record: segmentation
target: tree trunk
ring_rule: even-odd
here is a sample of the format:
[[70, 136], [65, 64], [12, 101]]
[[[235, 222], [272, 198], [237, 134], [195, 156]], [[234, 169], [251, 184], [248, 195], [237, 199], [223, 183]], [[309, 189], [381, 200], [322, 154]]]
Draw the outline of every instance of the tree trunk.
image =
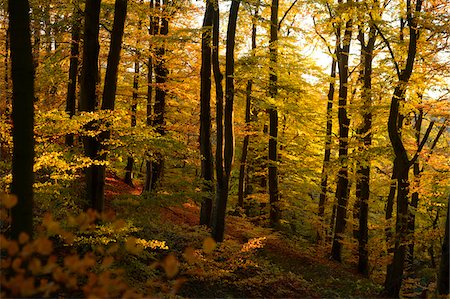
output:
[[406, 63], [404, 69], [398, 73], [399, 82], [395, 88], [391, 102], [388, 123], [388, 131], [390, 140], [395, 154], [396, 166], [396, 176], [398, 189], [397, 194], [396, 236], [394, 254], [392, 264], [388, 265], [388, 269], [385, 282], [385, 287], [384, 291], [387, 296], [394, 297], [399, 297], [402, 283], [406, 248], [405, 242], [408, 236], [408, 203], [409, 181], [408, 173], [411, 164], [404, 146], [398, 129], [399, 119], [399, 110], [400, 102], [404, 101], [407, 84], [412, 74], [417, 50], [417, 42], [419, 35], [417, 13], [421, 11], [422, 5], [422, 0], [418, 0], [415, 5], [414, 9], [410, 7], [411, 3], [407, 2], [407, 20], [410, 36]]
[[[71, 39], [71, 51], [69, 71], [69, 78], [67, 90], [66, 101], [66, 111], [70, 117], [74, 117], [76, 110], [76, 89], [78, 72], [79, 58], [79, 47], [81, 31], [81, 24], [82, 18], [81, 13], [79, 7], [75, 6], [73, 13]], [[74, 134], [70, 133], [65, 136], [65, 142], [67, 146], [73, 146], [74, 142]]]
[[[147, 85], [147, 93], [146, 116], [146, 126], [152, 126], [153, 110], [153, 76], [153, 60], [151, 55], [149, 55], [148, 62]], [[152, 169], [152, 162], [149, 158], [150, 153], [147, 153], [146, 166], [146, 176], [143, 191], [147, 192], [151, 191]], [[155, 35], [155, 30], [156, 24], [154, 16], [150, 15], [150, 20], [149, 35], [151, 36]], [[150, 0], [150, 10], [154, 9], [154, 0]], [[149, 51], [153, 50], [152, 46], [152, 42], [150, 41]]]
[[[164, 45], [161, 45], [156, 51], [155, 55], [157, 60], [155, 66], [155, 81], [156, 85], [155, 90], [154, 117], [153, 124], [155, 131], [162, 136], [165, 135], [165, 109], [166, 103], [165, 101], [166, 93], [164, 84], [166, 83], [168, 72], [166, 65], [164, 56], [166, 51]], [[155, 190], [162, 176], [164, 163], [163, 156], [159, 153], [154, 153], [155, 158], [151, 162], [151, 190]], [[161, 23], [157, 22], [155, 27], [159, 34], [164, 36], [168, 34], [169, 26], [168, 20], [166, 16], [160, 17]], [[160, 7], [159, 0], [156, 0], [156, 4], [155, 7]], [[165, 11], [160, 8], [160, 12], [164, 15]], [[163, 4], [167, 5], [167, 0], [163, 0]]]
[[[135, 67], [133, 79], [133, 91], [132, 95], [131, 116], [131, 128], [136, 127], [136, 122], [137, 124], [136, 117], [137, 106], [138, 94], [139, 85], [140, 65], [140, 55], [136, 53]], [[127, 160], [127, 164], [125, 170], [126, 172], [124, 182], [129, 185], [133, 186], [132, 174], [134, 165], [134, 159], [132, 156], [128, 156]]]
[[[348, 66], [352, 31], [352, 21], [351, 19], [345, 23], [346, 25], [343, 42], [338, 48], [337, 56], [339, 71], [339, 106], [338, 110], [339, 132], [339, 152], [340, 168], [338, 172], [338, 179], [336, 191], [337, 208], [336, 209], [336, 219], [331, 253], [332, 259], [341, 262], [342, 239], [346, 224], [346, 217], [348, 197], [348, 148], [349, 126], [350, 121], [347, 115], [348, 78], [349, 74]], [[337, 38], [340, 40], [340, 30], [338, 30]]]
[[449, 254], [450, 256], [449, 247], [449, 227], [450, 199], [450, 195], [449, 195], [446, 220], [445, 231], [444, 239], [442, 244], [441, 257], [439, 269], [438, 282], [437, 288], [438, 294], [443, 295], [449, 295], [449, 267], [450, 269], [449, 260]]
[[[219, 137], [224, 141], [224, 151], [218, 156], [224, 156], [216, 160], [216, 168], [222, 168], [217, 175], [217, 180], [216, 203], [213, 216], [213, 228], [212, 235], [216, 242], [222, 242], [224, 238], [225, 218], [228, 195], [228, 188], [234, 152], [233, 127], [233, 114], [234, 88], [234, 54], [236, 29], [240, 0], [233, 0], [231, 4], [227, 32], [226, 63], [226, 87], [225, 110], [223, 110], [223, 103], [219, 103], [221, 99], [216, 99], [217, 105], [217, 130], [218, 128], [217, 144], [218, 148], [215, 150], [221, 152], [222, 146], [219, 147]], [[219, 18], [218, 9], [214, 12], [213, 23], [213, 47], [216, 43], [215, 39], [218, 38], [218, 24]], [[223, 125], [218, 123], [220, 121], [221, 123], [223, 114]], [[219, 57], [214, 56], [213, 61]], [[216, 85], [216, 89], [221, 87]], [[218, 132], [223, 129], [223, 132]]]
[[[272, 106], [268, 109], [269, 117], [269, 143], [268, 156], [269, 162], [268, 169], [270, 213], [270, 223], [273, 227], [278, 225], [280, 221], [281, 215], [279, 204], [278, 175], [278, 157], [277, 153], [278, 147], [278, 111], [276, 106]], [[276, 99], [278, 92], [277, 79], [278, 81], [277, 72], [278, 46], [278, 20], [279, 0], [272, 0], [271, 10], [270, 39], [269, 51], [270, 63], [269, 69], [270, 73], [269, 80], [269, 94], [271, 98]]]
[[[84, 36], [83, 41], [83, 51], [82, 68], [80, 84], [80, 100], [79, 111], [91, 112], [95, 111], [98, 99], [96, 91], [98, 80], [98, 66], [99, 44], [98, 40], [99, 34], [99, 24], [100, 4], [101, 0], [86, 0], [85, 11]], [[87, 199], [93, 208], [99, 212], [103, 210], [103, 188], [104, 180], [99, 172], [99, 166], [95, 165], [90, 165], [86, 170], [86, 193]], [[96, 137], [85, 136], [83, 139], [85, 155], [93, 160], [98, 159], [99, 143]], [[93, 129], [94, 124], [91, 123], [86, 126], [86, 129]]]
[[[336, 68], [337, 60], [333, 57], [331, 69], [329, 89], [327, 97], [327, 115], [326, 128], [325, 145], [323, 165], [322, 171], [321, 182], [321, 192], [319, 200], [319, 208], [318, 215], [322, 224], [324, 220], [325, 206], [327, 201], [328, 181], [328, 175], [329, 165], [331, 154], [332, 128], [332, 116], [333, 102], [335, 90]], [[321, 227], [318, 232], [318, 240], [321, 240], [324, 227]]]
[[[249, 141], [250, 136], [248, 132], [250, 129], [251, 116], [252, 96], [252, 90], [253, 80], [247, 80], [246, 95], [245, 122], [246, 124], [246, 133], [244, 137], [242, 150], [242, 154], [240, 162], [239, 178], [238, 185], [238, 206], [242, 208], [244, 207], [244, 202], [245, 192], [244, 184], [247, 180], [248, 183], [248, 173], [247, 160]], [[252, 32], [251, 36], [252, 44], [252, 56], [254, 59], [255, 55], [254, 51], [256, 48], [256, 21], [258, 17], [259, 9], [259, 3], [257, 3], [252, 24]]]
[[201, 177], [203, 180], [202, 190], [205, 194], [203, 194], [200, 215], [200, 225], [211, 226], [211, 221], [213, 202], [213, 171], [214, 167], [213, 163], [211, 139], [211, 67], [212, 62], [211, 59], [212, 23], [213, 12], [214, 8], [212, 3], [208, 0], [206, 4], [205, 17], [204, 15], [202, 38], [202, 62], [200, 78], [201, 82], [200, 101], [200, 144], [201, 166]]
[[15, 125], [12, 127], [13, 147], [11, 193], [17, 196], [17, 204], [11, 209], [11, 238], [17, 240], [22, 232], [32, 237], [33, 233], [33, 191], [34, 135], [33, 131], [34, 123], [34, 93], [33, 62], [30, 29], [29, 8], [29, 4], [27, 0], [8, 0], [9, 21], [12, 76], [13, 93], [12, 98], [12, 121]]
[[359, 32], [359, 37], [361, 44], [361, 57], [363, 65], [362, 77], [363, 83], [362, 91], [363, 107], [363, 122], [361, 127], [356, 131], [362, 145], [359, 150], [362, 156], [357, 162], [357, 169], [356, 196], [359, 203], [358, 247], [358, 273], [368, 276], [369, 271], [367, 243], [368, 243], [368, 203], [370, 195], [370, 168], [371, 158], [368, 152], [372, 142], [372, 78], [372, 68], [373, 54], [376, 38], [376, 29], [372, 24], [369, 33], [369, 40], [365, 45], [364, 33], [361, 29]]

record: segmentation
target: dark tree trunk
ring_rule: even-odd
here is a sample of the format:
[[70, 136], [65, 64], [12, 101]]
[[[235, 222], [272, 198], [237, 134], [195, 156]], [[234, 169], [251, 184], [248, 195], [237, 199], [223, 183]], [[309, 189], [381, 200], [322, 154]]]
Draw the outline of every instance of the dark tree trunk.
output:
[[123, 35], [127, 11], [127, 0], [116, 0], [115, 3], [114, 16], [114, 20], [108, 57], [105, 78], [105, 82], [103, 92], [102, 104], [101, 109], [104, 110], [114, 110], [117, 85], [117, 78]]
[[400, 103], [404, 100], [407, 84], [412, 74], [417, 50], [417, 41], [419, 35], [417, 13], [421, 11], [422, 7], [422, 0], [418, 0], [413, 9], [410, 2], [407, 3], [407, 21], [410, 35], [407, 58], [404, 69], [398, 73], [398, 77], [399, 81], [395, 88], [391, 102], [388, 123], [388, 131], [390, 140], [395, 153], [396, 175], [398, 189], [397, 194], [396, 238], [393, 261], [388, 267], [386, 276], [384, 293], [388, 296], [393, 297], [399, 297], [403, 278], [404, 265], [406, 250], [406, 244], [408, 233], [408, 205], [409, 179], [408, 175], [409, 169], [414, 161], [410, 161], [400, 135], [398, 126], [399, 122], [399, 109]]
[[[244, 207], [244, 200], [245, 194], [244, 189], [244, 184], [247, 180], [248, 183], [248, 173], [247, 160], [249, 141], [250, 136], [248, 132], [250, 129], [251, 116], [252, 96], [252, 90], [253, 80], [247, 80], [246, 95], [246, 101], [245, 116], [246, 130], [247, 132], [244, 137], [242, 150], [242, 154], [240, 162], [239, 178], [238, 185], [238, 206], [242, 208]], [[256, 6], [253, 20], [252, 25], [252, 32], [251, 36], [252, 44], [252, 57], [255, 57], [254, 51], [256, 48], [256, 20], [258, 19], [259, 7], [259, 2]]]
[[[166, 98], [165, 84], [167, 80], [168, 70], [166, 66], [164, 55], [166, 51], [164, 45], [161, 45], [156, 51], [155, 55], [157, 60], [155, 64], [155, 92], [154, 115], [153, 124], [155, 131], [161, 135], [165, 135], [165, 109], [166, 103], [165, 96]], [[155, 153], [154, 158], [151, 162], [151, 190], [155, 190], [163, 174], [164, 163], [163, 156], [159, 153]], [[155, 31], [164, 36], [168, 34], [169, 26], [168, 20], [166, 16], [159, 18], [161, 22], [156, 22]], [[161, 0], [156, 0], [156, 5], [154, 6], [158, 8], [163, 15], [165, 12], [159, 2]], [[167, 5], [167, 0], [163, 0], [163, 4]]]
[[[332, 124], [333, 116], [332, 118], [333, 103], [335, 88], [336, 68], [337, 62], [335, 58], [333, 58], [332, 63], [330, 77], [331, 81], [330, 81], [328, 93], [327, 98], [327, 115], [326, 128], [325, 145], [323, 165], [322, 171], [321, 182], [321, 192], [319, 200], [319, 208], [318, 215], [322, 224], [324, 220], [325, 206], [327, 201], [328, 181], [328, 175], [329, 165], [331, 154], [332, 128]], [[324, 227], [321, 227], [318, 232], [318, 240], [322, 240], [322, 234]]]
[[[269, 117], [269, 140], [268, 157], [269, 161], [268, 170], [268, 176], [270, 211], [270, 223], [273, 227], [279, 224], [281, 217], [281, 213], [279, 205], [278, 174], [278, 157], [277, 153], [278, 147], [278, 112], [277, 108], [272, 106], [268, 109]], [[269, 48], [270, 56], [270, 64], [269, 71], [270, 69], [269, 84], [269, 94], [271, 98], [276, 99], [278, 92], [277, 79], [278, 81], [277, 72], [278, 46], [277, 47], [278, 39], [278, 10], [279, 0], [272, 0], [271, 11], [270, 36], [270, 43]]]
[[[79, 46], [81, 34], [81, 23], [82, 19], [81, 12], [79, 7], [75, 7], [73, 12], [72, 21], [71, 44], [71, 51], [69, 71], [69, 78], [67, 90], [66, 101], [66, 111], [70, 117], [74, 117], [76, 110], [76, 89], [78, 72], [79, 58]], [[73, 146], [74, 142], [74, 135], [71, 133], [66, 135], [65, 142], [67, 146]]]
[[449, 224], [450, 202], [450, 194], [449, 196], [445, 228], [445, 232], [444, 239], [442, 244], [441, 257], [439, 269], [438, 280], [437, 291], [438, 289], [438, 294], [443, 295], [449, 295], [449, 267], [450, 269], [449, 260], [449, 254], [450, 256], [449, 247], [449, 228], [450, 222]]
[[[146, 116], [146, 126], [152, 126], [153, 110], [153, 76], [153, 60], [151, 55], [149, 55], [148, 62], [147, 85], [147, 93]], [[152, 169], [152, 163], [148, 156], [149, 154], [147, 152], [146, 167], [146, 176], [143, 191], [147, 192], [151, 191]], [[155, 29], [156, 25], [154, 16], [150, 15], [150, 20], [149, 35], [151, 36], [155, 35]], [[150, 0], [150, 10], [154, 9], [154, 0]], [[152, 42], [150, 41], [149, 51], [153, 50], [152, 46]]]
[[[212, 235], [216, 242], [222, 242], [224, 238], [225, 218], [228, 195], [228, 188], [234, 151], [233, 128], [233, 115], [234, 89], [234, 59], [235, 37], [240, 0], [233, 0], [231, 4], [227, 32], [226, 63], [226, 89], [225, 108], [223, 111], [223, 103], [219, 103], [221, 99], [216, 99], [218, 112], [217, 122], [222, 122], [222, 115], [218, 115], [223, 113], [223, 125], [218, 123], [217, 127], [218, 131], [217, 142], [218, 149], [215, 151], [221, 151], [222, 145], [219, 149], [219, 136], [224, 141], [223, 154], [221, 152], [219, 159], [216, 158], [216, 167], [222, 168], [217, 175], [217, 180], [216, 203], [214, 208], [213, 221], [213, 228]], [[214, 12], [213, 21], [213, 47], [216, 43], [216, 38], [218, 38], [218, 23], [219, 19], [218, 10]], [[221, 87], [216, 83], [216, 89]], [[213, 60], [219, 58], [215, 56]], [[223, 129], [223, 132], [218, 132]]]
[[17, 204], [12, 208], [11, 215], [11, 238], [17, 240], [22, 232], [28, 234], [31, 238], [33, 234], [33, 188], [34, 140], [33, 125], [34, 127], [34, 89], [32, 48], [31, 43], [29, 11], [29, 4], [27, 0], [9, 0], [8, 3], [11, 57], [12, 77], [13, 92], [12, 101], [12, 119], [13, 125], [12, 129], [13, 145], [12, 174], [11, 193], [18, 197]]
[[[411, 207], [409, 212], [408, 223], [408, 230], [412, 233], [411, 238], [411, 242], [408, 246], [408, 253], [407, 260], [409, 265], [412, 265], [414, 258], [414, 241], [415, 219], [415, 215], [418, 205], [419, 199], [419, 195], [418, 191], [414, 191], [411, 196]], [[415, 125], [415, 130], [416, 144], [419, 148], [421, 141], [420, 130], [421, 130], [423, 118], [423, 109], [421, 106], [419, 109], [419, 114], [417, 117]], [[414, 181], [415, 187], [419, 187], [420, 181], [420, 163], [418, 157], [413, 164], [413, 169]]]
[[[80, 100], [79, 111], [91, 112], [95, 111], [98, 102], [96, 90], [98, 79], [98, 66], [99, 44], [98, 40], [99, 34], [99, 28], [100, 0], [87, 0], [85, 7], [85, 20], [84, 27], [83, 50], [82, 70], [80, 84]], [[103, 188], [104, 180], [99, 172], [99, 166], [91, 165], [86, 170], [86, 195], [88, 201], [95, 210], [99, 211], [103, 211]], [[83, 139], [85, 155], [93, 160], [98, 159], [99, 143], [96, 137], [85, 136]], [[91, 123], [86, 126], [88, 130], [93, 128], [94, 124]]]
[[212, 20], [214, 7], [212, 2], [208, 0], [206, 4], [205, 17], [204, 15], [202, 38], [202, 61], [200, 78], [201, 82], [200, 99], [200, 144], [201, 166], [201, 177], [203, 180], [202, 191], [206, 194], [202, 197], [202, 201], [200, 215], [200, 224], [210, 227], [211, 225], [211, 220], [213, 204], [213, 172], [214, 170], [212, 153], [211, 136], [211, 67], [212, 63], [211, 58], [212, 26]]
[[[348, 147], [349, 127], [350, 121], [347, 115], [348, 78], [349, 74], [348, 66], [352, 31], [352, 19], [346, 22], [346, 26], [342, 46], [341, 45], [341, 41], [337, 50], [337, 56], [339, 71], [339, 106], [338, 110], [339, 132], [339, 152], [340, 168], [338, 172], [338, 179], [336, 191], [336, 197], [337, 203], [335, 227], [331, 253], [332, 259], [340, 262], [341, 260], [342, 242], [343, 234], [345, 230], [348, 196]], [[340, 41], [340, 30], [338, 30], [337, 39]]]
[[[127, 11], [127, 0], [115, 0], [114, 18], [111, 39], [107, 62], [107, 67], [105, 75], [105, 81], [104, 85], [101, 109], [114, 111], [117, 85], [118, 70], [120, 59], [120, 55]], [[97, 168], [98, 181], [96, 202], [97, 201], [96, 209], [98, 212], [102, 212], [104, 207], [104, 191], [106, 166], [100, 165], [95, 167]], [[102, 132], [96, 142], [98, 142], [98, 148], [105, 150], [106, 146], [102, 143], [110, 139], [110, 132], [108, 128], [107, 131]], [[106, 154], [104, 154], [99, 157], [100, 160], [106, 160]], [[109, 126], [108, 122], [106, 125]]]
[[363, 72], [362, 76], [363, 84], [362, 90], [363, 108], [363, 122], [361, 126], [357, 131], [358, 137], [363, 145], [359, 149], [362, 156], [357, 162], [357, 169], [356, 196], [359, 203], [358, 247], [358, 272], [368, 277], [369, 270], [367, 245], [368, 241], [368, 203], [370, 195], [370, 166], [371, 158], [368, 151], [372, 141], [372, 90], [372, 66], [373, 54], [376, 38], [376, 28], [372, 25], [369, 32], [369, 39], [366, 45], [362, 29], [359, 33], [359, 39], [361, 43], [361, 56], [363, 64]]
[[[140, 56], [136, 53], [135, 67], [133, 81], [132, 106], [131, 104], [131, 127], [136, 127], [136, 113], [137, 109], [138, 91], [139, 86], [140, 64]], [[129, 185], [133, 187], [132, 173], [134, 165], [134, 159], [131, 155], [127, 159], [127, 164], [125, 170], [126, 172], [124, 182]]]

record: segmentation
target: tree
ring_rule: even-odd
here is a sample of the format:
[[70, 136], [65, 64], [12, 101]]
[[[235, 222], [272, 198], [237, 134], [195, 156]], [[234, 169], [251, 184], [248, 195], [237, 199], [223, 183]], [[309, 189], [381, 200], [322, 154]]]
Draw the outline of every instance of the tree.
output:
[[[96, 91], [98, 79], [98, 66], [99, 44], [98, 40], [99, 32], [99, 28], [100, 0], [87, 0], [85, 7], [85, 16], [83, 40], [83, 50], [82, 67], [80, 83], [80, 100], [79, 111], [91, 112], [95, 111], [97, 103], [97, 93]], [[99, 165], [91, 164], [86, 170], [86, 191], [87, 200], [96, 211], [103, 211], [103, 189], [104, 179], [101, 174]], [[96, 137], [84, 136], [83, 140], [85, 155], [93, 160], [98, 159], [99, 149], [99, 143]], [[93, 128], [94, 124], [90, 123], [87, 127], [88, 130]]]
[[30, 27], [29, 8], [29, 4], [27, 0], [10, 0], [8, 3], [12, 78], [13, 89], [12, 102], [12, 120], [14, 125], [12, 129], [13, 145], [12, 176], [11, 193], [17, 196], [17, 204], [12, 208], [11, 215], [12, 220], [11, 225], [11, 238], [17, 240], [22, 232], [27, 234], [31, 237], [33, 234], [33, 182], [34, 146], [34, 135], [33, 131], [34, 123], [34, 91], [33, 64]]
[[[166, 99], [166, 90], [164, 84], [166, 83], [168, 72], [164, 56], [166, 51], [165, 45], [161, 45], [156, 50], [155, 56], [156, 60], [154, 68], [155, 74], [155, 100], [154, 104], [152, 125], [157, 133], [164, 137], [165, 134], [165, 121]], [[162, 8], [160, 0], [156, 0], [155, 5], [156, 10], [163, 16], [155, 18], [155, 34], [166, 36], [169, 31], [169, 25], [167, 8], [168, 2], [167, 0], [162, 0], [163, 7]], [[151, 162], [150, 173], [150, 190], [155, 190], [157, 185], [161, 178], [164, 166], [164, 161], [161, 153], [154, 153], [154, 158]]]
[[[269, 147], [268, 151], [269, 163], [268, 169], [269, 191], [270, 213], [270, 222], [272, 226], [278, 225], [281, 217], [281, 213], [279, 205], [278, 174], [278, 167], [277, 163], [278, 157], [278, 112], [276, 107], [272, 105], [268, 110], [269, 116]], [[270, 24], [270, 33], [269, 58], [270, 56], [269, 94], [271, 98], [276, 99], [278, 91], [277, 82], [277, 74], [278, 44], [278, 12], [279, 0], [272, 0]]]
[[[345, 23], [344, 37], [341, 36], [341, 24], [334, 25], [336, 33], [336, 37], [338, 45], [336, 52], [339, 72], [339, 99], [338, 104], [339, 140], [339, 156], [340, 168], [338, 172], [338, 176], [336, 192], [336, 198], [337, 204], [335, 226], [331, 252], [332, 259], [341, 262], [342, 240], [345, 229], [346, 223], [346, 217], [348, 198], [348, 142], [350, 121], [347, 114], [348, 79], [349, 75], [349, 57], [352, 33], [353, 29], [353, 21], [351, 16]], [[346, 4], [353, 4], [352, 0], [348, 0]], [[343, 3], [339, 0], [339, 4]]]
[[447, 212], [445, 228], [445, 233], [442, 245], [441, 256], [440, 266], [439, 267], [438, 284], [437, 286], [438, 294], [443, 295], [449, 295], [449, 267], [450, 269], [449, 260], [449, 254], [450, 256], [449, 247], [449, 228], [450, 222], [449, 224], [450, 204], [450, 194], [447, 207]]
[[[82, 19], [81, 10], [78, 6], [75, 6], [73, 12], [72, 18], [71, 39], [71, 44], [69, 73], [69, 77], [67, 89], [66, 102], [66, 111], [70, 117], [74, 116], [76, 112], [76, 89], [78, 72], [79, 58], [79, 46], [81, 34], [81, 23]], [[74, 134], [66, 134], [66, 146], [73, 146], [74, 140]]]
[[[242, 208], [244, 207], [244, 195], [245, 197], [244, 186], [245, 178], [248, 177], [247, 156], [249, 144], [250, 135], [247, 130], [250, 130], [251, 117], [252, 97], [252, 92], [253, 80], [249, 79], [247, 82], [246, 93], [245, 117], [246, 129], [246, 133], [244, 137], [241, 157], [240, 164], [238, 186], [238, 206]], [[255, 59], [256, 41], [256, 32], [257, 34], [256, 21], [259, 16], [259, 2], [257, 2], [252, 20], [252, 28], [251, 39], [252, 43], [251, 47], [252, 53], [252, 58]]]
[[201, 80], [200, 95], [200, 144], [201, 166], [201, 178], [204, 180], [203, 185], [203, 190], [206, 194], [203, 196], [200, 215], [200, 224], [205, 225], [209, 227], [211, 224], [211, 219], [213, 203], [213, 162], [211, 140], [211, 82], [211, 51], [212, 32], [213, 4], [211, 1], [207, 1], [202, 29], [202, 46], [201, 50], [202, 60], [200, 79]]
[[[226, 58], [226, 88], [225, 107], [223, 107], [223, 103], [221, 99], [216, 97], [217, 144], [216, 153], [216, 165], [217, 179], [216, 202], [213, 214], [213, 228], [212, 235], [216, 242], [222, 242], [224, 237], [225, 221], [225, 217], [228, 195], [229, 179], [230, 179], [232, 163], [234, 153], [233, 118], [234, 84], [234, 57], [235, 37], [240, 0], [233, 0], [231, 4], [227, 31]], [[213, 16], [213, 46], [218, 45], [218, 26], [219, 18], [217, 6]], [[213, 52], [213, 68], [216, 68], [215, 73], [219, 67], [218, 63], [218, 53]], [[222, 87], [216, 84], [216, 90]], [[223, 145], [223, 153], [222, 150], [222, 143]]]
[[368, 244], [368, 203], [370, 195], [370, 183], [371, 157], [369, 151], [372, 141], [372, 64], [376, 39], [376, 29], [374, 25], [369, 23], [369, 27], [368, 40], [366, 44], [363, 25], [359, 26], [358, 39], [361, 45], [360, 55], [362, 68], [360, 76], [363, 84], [362, 86], [361, 97], [363, 102], [361, 107], [363, 120], [357, 131], [357, 135], [359, 139], [360, 145], [358, 149], [360, 157], [357, 161], [356, 190], [356, 199], [359, 221], [357, 234], [358, 240], [358, 272], [366, 276], [369, 272], [367, 242]]
[[[388, 123], [388, 130], [389, 136], [395, 155], [394, 169], [397, 182], [397, 204], [396, 237], [393, 261], [388, 267], [385, 283], [385, 287], [384, 292], [389, 296], [394, 297], [398, 297], [400, 292], [403, 276], [406, 247], [405, 241], [407, 236], [408, 228], [408, 204], [409, 182], [409, 169], [418, 157], [417, 155], [410, 161], [408, 155], [400, 135], [398, 126], [400, 115], [399, 111], [400, 103], [404, 101], [406, 89], [414, 67], [414, 63], [417, 51], [417, 42], [419, 37], [418, 14], [422, 8], [422, 0], [418, 0], [413, 8], [411, 2], [407, 0], [406, 11], [406, 20], [409, 31], [409, 41], [406, 62], [402, 71], [393, 56], [398, 79], [391, 101]], [[390, 46], [386, 39], [382, 36], [384, 41], [389, 48]], [[394, 53], [390, 50], [392, 55]]]

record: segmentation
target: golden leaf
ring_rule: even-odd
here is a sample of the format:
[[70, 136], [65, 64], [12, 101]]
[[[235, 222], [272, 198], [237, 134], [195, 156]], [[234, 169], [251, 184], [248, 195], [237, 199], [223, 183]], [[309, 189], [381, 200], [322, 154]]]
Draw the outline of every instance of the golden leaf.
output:
[[213, 238], [209, 237], [205, 239], [203, 243], [203, 251], [206, 253], [212, 253], [216, 247], [216, 243]]
[[184, 252], [183, 255], [184, 259], [190, 264], [195, 262], [196, 261], [195, 250], [191, 247], [187, 247]]
[[12, 194], [1, 194], [0, 197], [1, 202], [5, 207], [9, 209], [13, 207], [17, 204], [18, 200], [17, 196]]
[[161, 264], [166, 274], [169, 279], [174, 277], [178, 272], [179, 270], [179, 266], [177, 258], [172, 254], [171, 254], [167, 256], [166, 256]]

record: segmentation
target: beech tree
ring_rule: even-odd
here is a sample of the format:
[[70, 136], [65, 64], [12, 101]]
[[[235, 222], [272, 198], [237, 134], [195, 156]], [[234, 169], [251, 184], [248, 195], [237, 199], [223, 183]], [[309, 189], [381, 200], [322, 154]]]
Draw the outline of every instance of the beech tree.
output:
[[[80, 83], [80, 98], [79, 111], [91, 112], [95, 111], [98, 99], [97, 95], [98, 69], [99, 41], [98, 42], [99, 30], [100, 0], [86, 0], [85, 11], [83, 42], [83, 50], [82, 67]], [[87, 200], [96, 211], [103, 211], [103, 189], [104, 179], [99, 165], [91, 164], [86, 170], [85, 179], [86, 177], [86, 191]], [[83, 139], [85, 155], [93, 160], [99, 159], [100, 145], [96, 137], [84, 136]], [[95, 124], [92, 123], [87, 126], [92, 129]]]
[[200, 144], [201, 166], [201, 178], [204, 180], [203, 185], [203, 190], [206, 194], [203, 196], [200, 215], [200, 224], [205, 225], [209, 227], [211, 224], [211, 219], [213, 204], [213, 159], [211, 141], [211, 69], [212, 64], [211, 61], [212, 50], [211, 49], [212, 35], [213, 3], [207, 0], [202, 31], [202, 59], [200, 79], [201, 80], [200, 95]]
[[[231, 4], [227, 31], [226, 50], [226, 63], [225, 108], [220, 98], [216, 98], [217, 128], [217, 138], [216, 161], [217, 181], [216, 200], [213, 215], [212, 235], [216, 242], [222, 242], [224, 237], [226, 208], [227, 204], [229, 183], [234, 152], [233, 120], [234, 86], [234, 70], [235, 66], [234, 57], [235, 37], [240, 0], [233, 0]], [[213, 16], [213, 46], [218, 45], [218, 26], [219, 18], [218, 7]], [[216, 61], [213, 67], [220, 68], [217, 64], [218, 55], [212, 59]], [[222, 88], [219, 84], [219, 87], [216, 80], [216, 89]], [[219, 138], [221, 139], [219, 148]], [[216, 55], [219, 54], [212, 52]]]
[[[342, 37], [342, 24], [337, 24], [333, 25], [335, 32], [338, 45], [336, 51], [337, 61], [339, 72], [339, 97], [338, 108], [339, 136], [339, 158], [340, 168], [337, 175], [336, 201], [337, 203], [335, 225], [331, 253], [332, 258], [337, 261], [341, 261], [342, 242], [343, 234], [345, 230], [346, 222], [346, 217], [348, 198], [348, 142], [350, 121], [347, 114], [348, 79], [349, 75], [349, 57], [352, 33], [353, 31], [353, 20], [351, 15], [345, 23], [345, 29]], [[354, 2], [350, 0], [346, 3], [350, 5]], [[343, 1], [339, 0], [338, 4], [342, 5]]]
[[11, 239], [18, 240], [20, 233], [25, 233], [32, 238], [33, 232], [33, 191], [34, 135], [33, 131], [34, 123], [34, 89], [33, 64], [30, 29], [29, 4], [27, 0], [10, 0], [8, 3], [11, 61], [12, 86], [13, 90], [12, 99], [12, 118], [13, 126], [12, 131], [13, 145], [12, 174], [11, 193], [17, 197], [17, 204], [12, 208], [11, 215]]

